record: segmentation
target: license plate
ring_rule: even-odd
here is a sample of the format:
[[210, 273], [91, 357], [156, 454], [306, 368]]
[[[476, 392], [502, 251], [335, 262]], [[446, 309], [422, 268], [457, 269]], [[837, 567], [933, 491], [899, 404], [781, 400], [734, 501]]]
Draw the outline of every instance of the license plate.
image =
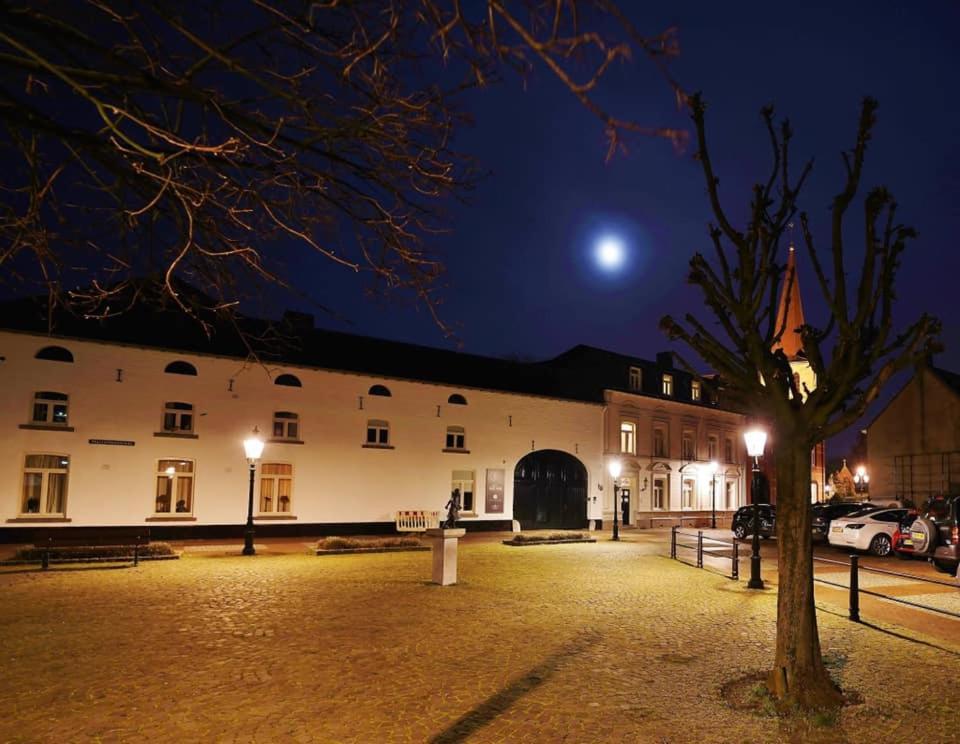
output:
[[902, 545], [907, 546], [912, 546], [913, 544], [912, 540], [908, 537], [904, 537], [902, 540]]
[[925, 534], [921, 532], [912, 532], [911, 534], [911, 538], [918, 541], [922, 542], [925, 538]]
[[832, 533], [833, 532], [842, 532], [843, 528], [839, 526], [835, 526], [831, 528]]

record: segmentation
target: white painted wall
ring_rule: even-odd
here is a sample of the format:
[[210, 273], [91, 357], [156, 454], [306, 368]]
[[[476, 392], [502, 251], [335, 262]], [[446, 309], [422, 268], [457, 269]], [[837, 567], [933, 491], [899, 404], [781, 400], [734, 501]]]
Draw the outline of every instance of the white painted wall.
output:
[[[474, 470], [477, 519], [512, 519], [513, 472], [518, 460], [534, 449], [557, 449], [576, 455], [587, 468], [590, 496], [597, 494], [603, 466], [602, 406], [554, 399], [302, 368], [267, 369], [232, 359], [0, 332], [0, 467], [0, 520], [8, 526], [33, 525], [13, 520], [27, 516], [20, 513], [24, 455], [28, 453], [57, 453], [71, 456], [66, 515], [73, 525], [135, 525], [155, 516], [154, 506], [157, 459], [186, 457], [195, 461], [194, 518], [196, 524], [239, 524], [245, 520], [248, 470], [241, 443], [255, 425], [269, 438], [274, 410], [299, 412], [303, 445], [266, 443], [262, 462], [290, 462], [294, 467], [292, 513], [300, 523], [392, 522], [397, 509], [442, 509], [449, 496], [452, 470]], [[70, 395], [69, 423], [75, 432], [26, 430], [18, 427], [29, 422], [34, 392], [44, 389]], [[183, 401], [195, 405], [197, 439], [159, 438], [164, 401]], [[504, 514], [484, 513], [485, 472], [490, 467], [505, 470]], [[389, 420], [393, 450], [364, 449], [367, 419]], [[447, 425], [464, 426], [469, 454], [442, 453]], [[34, 359], [35, 352], [46, 345], [61, 345], [74, 353], [74, 364]], [[198, 377], [164, 374], [165, 365], [180, 358], [197, 366]], [[295, 373], [303, 383], [302, 389], [274, 385], [270, 377], [280, 372]], [[134, 440], [134, 447], [91, 445], [89, 439]], [[380, 382], [393, 391], [390, 398], [368, 396], [369, 387]], [[459, 392], [467, 398], [468, 406], [448, 405], [448, 395]], [[589, 499], [588, 518], [601, 518], [601, 504]]]

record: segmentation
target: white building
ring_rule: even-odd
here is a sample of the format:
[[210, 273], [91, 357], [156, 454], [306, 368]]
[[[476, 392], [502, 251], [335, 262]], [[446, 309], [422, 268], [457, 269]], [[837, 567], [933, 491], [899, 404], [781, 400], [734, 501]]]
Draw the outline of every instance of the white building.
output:
[[[511, 529], [514, 519], [524, 528], [580, 528], [612, 517], [612, 495], [605, 463], [620, 450], [610, 446], [623, 420], [654, 433], [665, 424], [671, 449], [665, 456], [639, 446], [625, 469], [631, 523], [651, 524], [650, 515], [704, 507], [701, 451], [687, 461], [678, 455], [690, 423], [702, 450], [716, 433], [732, 433], [740, 418], [699, 401], [676, 402], [671, 396], [625, 392], [631, 366], [647, 363], [583, 346], [545, 363], [524, 364], [316, 330], [307, 316], [289, 314], [269, 352], [251, 362], [246, 347], [225, 334], [206, 339], [194, 321], [170, 314], [130, 315], [103, 324], [67, 319], [48, 335], [33, 312], [9, 303], [0, 337], [0, 537], [8, 542], [23, 539], [23, 530], [50, 523], [70, 526], [150, 524], [154, 538], [238, 535], [246, 516], [249, 471], [241, 443], [256, 426], [267, 441], [255, 478], [255, 518], [258, 534], [324, 534], [390, 531], [400, 510], [442, 510], [452, 491], [459, 488], [464, 503], [463, 522], [470, 529]], [[743, 492], [739, 467], [729, 463], [721, 482], [736, 482], [734, 497], [724, 496], [721, 509], [736, 508]], [[683, 502], [688, 474], [696, 480], [697, 502]], [[653, 497], [663, 476], [668, 494], [661, 503]], [[625, 384], [608, 384], [607, 371], [617, 369]], [[250, 321], [263, 336], [263, 321]]]

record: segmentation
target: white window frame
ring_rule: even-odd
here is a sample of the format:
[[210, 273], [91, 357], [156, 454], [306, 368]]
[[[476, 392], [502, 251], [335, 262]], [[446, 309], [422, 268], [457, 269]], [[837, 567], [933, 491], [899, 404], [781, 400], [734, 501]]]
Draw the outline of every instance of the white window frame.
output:
[[[292, 515], [293, 496], [295, 473], [294, 464], [287, 462], [271, 461], [260, 463], [259, 470], [257, 512], [258, 516]], [[271, 503], [271, 509], [264, 509], [264, 500], [263, 487], [264, 481], [271, 481], [271, 498], [275, 499], [275, 503]], [[287, 509], [282, 511], [279, 508], [281, 499], [280, 492], [280, 483], [285, 480], [289, 481], [289, 485], [287, 497]], [[278, 466], [289, 467], [289, 473], [266, 473], [268, 466]]]
[[[669, 490], [668, 479], [664, 476], [654, 476], [651, 497], [651, 506], [653, 511], [664, 511], [668, 509], [669, 503]], [[658, 489], [659, 491], [659, 500], [658, 497]]]
[[702, 398], [702, 383], [698, 380], [693, 380], [691, 383], [691, 400], [699, 402]]
[[[689, 429], [684, 429], [681, 434], [681, 460], [688, 461], [692, 461], [696, 460], [696, 435], [694, 431]], [[689, 447], [686, 446], [689, 442]]]
[[466, 451], [465, 429], [461, 426], [448, 426], [446, 430], [445, 439], [445, 449], [455, 451]]
[[[366, 436], [364, 442], [364, 446], [373, 448], [382, 447], [390, 447], [391, 443], [389, 422], [384, 420], [376, 420], [372, 419], [367, 421], [366, 432]], [[376, 432], [372, 442], [370, 436], [372, 432]]]
[[[450, 492], [452, 496], [454, 489], [460, 488], [461, 506], [463, 512], [469, 514], [477, 514], [476, 472], [472, 470], [458, 470], [451, 471], [451, 481]], [[470, 494], [471, 503], [468, 508], [466, 498], [466, 493]], [[470, 478], [457, 477], [458, 473], [461, 476], [466, 473], [470, 474]], [[469, 484], [469, 490], [465, 487]]]
[[735, 444], [732, 437], [724, 437], [724, 461], [727, 463], [735, 463], [736, 453]]
[[696, 481], [692, 478], [683, 478], [681, 482], [681, 508], [686, 509], [693, 509], [696, 491]]
[[[273, 415], [273, 434], [272, 439], [279, 441], [301, 441], [301, 436], [300, 417], [298, 413], [289, 411], [275, 411]], [[277, 434], [278, 425], [281, 433]]]
[[[196, 415], [195, 408], [192, 404], [181, 401], [167, 401], [164, 405], [161, 431], [166, 433], [181, 434], [193, 434], [195, 430], [196, 420]], [[183, 417], [189, 416], [189, 427], [183, 427]], [[174, 426], [168, 426], [168, 419], [171, 415], [174, 420]]]
[[664, 372], [661, 377], [661, 389], [663, 395], [673, 397], [674, 380], [673, 375]]
[[[45, 391], [38, 391], [34, 394], [30, 416], [30, 420], [32, 424], [65, 428], [69, 426], [69, 395], [62, 393], [50, 390]], [[62, 407], [66, 410], [64, 418], [61, 422], [55, 419], [57, 407]], [[38, 409], [42, 405], [44, 412], [42, 419], [37, 417]]]
[[737, 486], [737, 482], [733, 480], [724, 480], [724, 497], [727, 510], [734, 510], [738, 508]]
[[[19, 512], [21, 516], [30, 517], [65, 517], [69, 486], [69, 455], [46, 452], [30, 452], [25, 454], [21, 474], [21, 487]], [[49, 501], [50, 475], [60, 475], [64, 475], [64, 483], [61, 509], [57, 511], [46, 511]], [[39, 501], [36, 511], [29, 511], [26, 491], [28, 475], [40, 475]], [[27, 464], [30, 457], [56, 457], [60, 464], [56, 467], [32, 466]], [[67, 464], [62, 464], [65, 459]]]
[[[158, 459], [156, 463], [156, 473], [153, 508], [153, 514], [158, 517], [192, 517], [195, 508], [196, 492], [196, 461], [190, 458], [167, 457]], [[170, 484], [169, 493], [169, 511], [161, 511], [157, 508], [160, 497], [159, 488], [159, 478], [167, 477]], [[175, 498], [180, 493], [179, 480], [189, 480], [189, 508], [181, 510], [177, 508], [180, 501]], [[175, 465], [166, 463], [190, 464], [190, 470], [177, 470]]]
[[626, 421], [621, 421], [620, 426], [620, 453], [636, 455], [636, 424]]
[[715, 434], [709, 434], [707, 438], [708, 449], [707, 456], [708, 461], [718, 461], [719, 455], [719, 437]]
[[628, 386], [630, 391], [640, 391], [642, 388], [642, 368], [631, 366], [628, 373]]
[[[669, 457], [669, 443], [666, 428], [662, 426], [654, 426], [653, 433], [651, 451], [653, 457], [665, 458]], [[658, 450], [657, 444], [658, 438], [658, 432], [661, 435], [659, 439], [663, 446]]]

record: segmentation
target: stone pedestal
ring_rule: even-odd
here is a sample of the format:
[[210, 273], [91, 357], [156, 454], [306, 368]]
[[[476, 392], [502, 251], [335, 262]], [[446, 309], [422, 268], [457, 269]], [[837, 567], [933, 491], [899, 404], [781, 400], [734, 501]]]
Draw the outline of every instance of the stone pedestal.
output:
[[426, 535], [432, 542], [433, 565], [432, 582], [445, 586], [457, 583], [458, 540], [466, 533], [465, 529], [459, 528], [449, 529], [438, 528], [426, 530]]

